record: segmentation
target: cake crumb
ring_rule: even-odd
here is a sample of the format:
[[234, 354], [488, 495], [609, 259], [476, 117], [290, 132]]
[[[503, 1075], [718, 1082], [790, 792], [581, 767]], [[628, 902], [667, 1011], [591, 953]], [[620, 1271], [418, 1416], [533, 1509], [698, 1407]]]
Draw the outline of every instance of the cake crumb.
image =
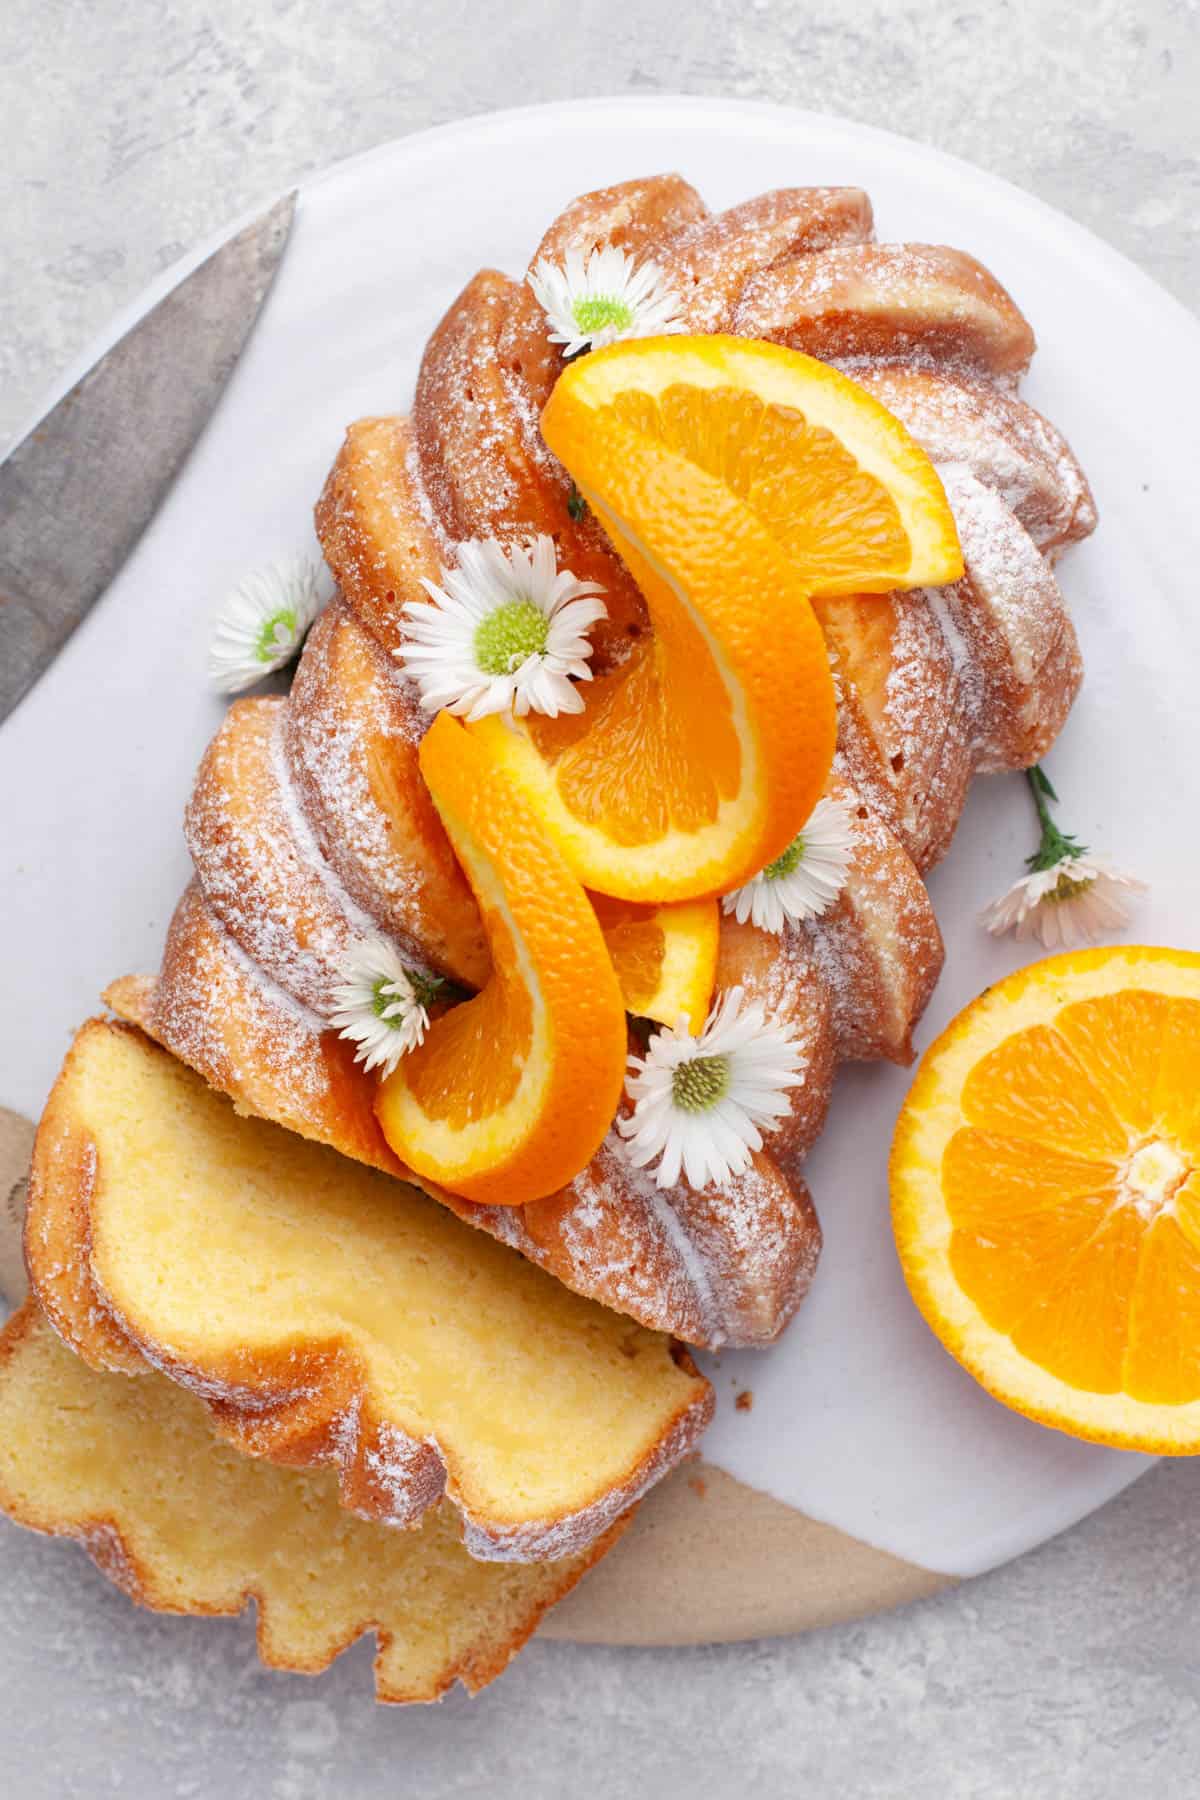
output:
[[739, 1392], [735, 1400], [735, 1406], [738, 1411], [747, 1412], [752, 1410], [754, 1402], [753, 1390], [746, 1389]]
[[688, 1478], [688, 1486], [701, 1500], [706, 1496], [708, 1484], [704, 1478], [697, 1474]]

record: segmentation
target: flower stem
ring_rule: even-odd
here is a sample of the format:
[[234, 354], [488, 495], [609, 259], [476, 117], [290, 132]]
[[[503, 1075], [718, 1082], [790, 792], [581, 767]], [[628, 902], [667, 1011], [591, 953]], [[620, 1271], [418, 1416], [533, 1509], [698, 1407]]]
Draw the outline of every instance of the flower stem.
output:
[[1034, 871], [1047, 870], [1064, 861], [1085, 855], [1087, 847], [1059, 829], [1050, 814], [1048, 801], [1058, 802], [1058, 796], [1052, 784], [1039, 765], [1035, 764], [1025, 772], [1041, 829], [1041, 838], [1037, 851], [1026, 860], [1027, 866]]
[[1039, 765], [1035, 764], [1024, 772], [1031, 792], [1038, 818], [1044, 833], [1056, 833], [1056, 828], [1050, 815], [1047, 800], [1058, 801], [1057, 793]]

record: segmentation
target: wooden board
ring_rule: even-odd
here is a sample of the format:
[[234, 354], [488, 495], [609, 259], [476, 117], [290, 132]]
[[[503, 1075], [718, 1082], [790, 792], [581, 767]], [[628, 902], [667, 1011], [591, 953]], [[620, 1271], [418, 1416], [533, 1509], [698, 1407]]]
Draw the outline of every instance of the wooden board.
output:
[[618, 1645], [678, 1645], [788, 1635], [883, 1611], [934, 1593], [953, 1581], [880, 1551], [739, 1482], [721, 1470], [699, 1461], [678, 1470], [649, 1495], [627, 1537], [544, 1622], [540, 1635], [572, 1641]]

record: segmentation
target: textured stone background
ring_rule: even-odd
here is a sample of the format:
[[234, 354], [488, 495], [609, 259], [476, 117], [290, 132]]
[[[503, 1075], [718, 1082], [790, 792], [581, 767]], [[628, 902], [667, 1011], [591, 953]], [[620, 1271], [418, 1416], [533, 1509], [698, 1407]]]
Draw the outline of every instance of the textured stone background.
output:
[[[59, 369], [146, 279], [228, 216], [331, 160], [423, 126], [498, 107], [578, 95], [680, 91], [764, 98], [865, 119], [953, 151], [1034, 190], [1123, 249], [1192, 306], [1200, 289], [1200, 9], [1195, 0], [1095, 0], [1088, 8], [1035, 0], [775, 5], [769, 0], [504, 0], [181, 0], [3, 0], [0, 4], [0, 444]], [[1161, 1466], [1102, 1514], [1017, 1565], [907, 1613], [794, 1641], [685, 1652], [618, 1652], [538, 1644], [481, 1700], [399, 1715], [371, 1706], [365, 1646], [315, 1685], [258, 1671], [249, 1622], [184, 1622], [136, 1616], [78, 1560], [76, 1590], [63, 1581], [67, 1551], [10, 1530], [0, 1534], [5, 1655], [45, 1671], [56, 1732], [0, 1703], [1, 1786], [17, 1800], [126, 1795], [317, 1797], [591, 1795], [936, 1796], [938, 1800], [1123, 1800], [1194, 1795], [1200, 1785], [1199, 1465]]]

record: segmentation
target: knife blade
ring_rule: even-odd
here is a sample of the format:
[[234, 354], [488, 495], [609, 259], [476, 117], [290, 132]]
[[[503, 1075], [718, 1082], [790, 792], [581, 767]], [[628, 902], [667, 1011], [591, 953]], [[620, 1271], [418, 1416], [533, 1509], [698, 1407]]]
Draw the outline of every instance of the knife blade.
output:
[[290, 233], [296, 202], [294, 191], [216, 250], [135, 324], [0, 463], [0, 722], [17, 705], [114, 578], [166, 495], [208, 420], [235, 366], [274, 279]]

